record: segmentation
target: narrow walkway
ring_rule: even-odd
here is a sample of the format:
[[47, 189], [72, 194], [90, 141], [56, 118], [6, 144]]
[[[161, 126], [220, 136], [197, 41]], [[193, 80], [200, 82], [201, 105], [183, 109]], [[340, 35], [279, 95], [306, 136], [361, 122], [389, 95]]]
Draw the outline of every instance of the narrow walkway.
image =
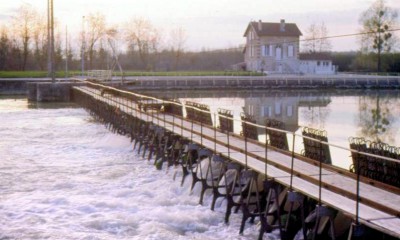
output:
[[[146, 112], [140, 111], [135, 103], [124, 98], [116, 96], [111, 97], [107, 94], [101, 95], [101, 91], [90, 87], [74, 87], [74, 89], [92, 96], [98, 100], [120, 108], [120, 110], [139, 118], [165, 128], [213, 151], [242, 164], [264, 175], [267, 167], [267, 175], [285, 186], [290, 186], [291, 178], [291, 165], [292, 159], [290, 154], [279, 152], [270, 148], [266, 151], [262, 144], [251, 141], [247, 141], [242, 137], [224, 133], [215, 128], [186, 120], [179, 117], [157, 112]], [[400, 238], [400, 193], [395, 191], [390, 192], [374, 186], [360, 182], [360, 192], [359, 219], [361, 223], [388, 234]], [[356, 214], [356, 181], [353, 175], [337, 172], [325, 166], [322, 170], [321, 202], [354, 218]], [[319, 166], [303, 160], [300, 155], [296, 155], [294, 159], [292, 185], [293, 189], [315, 199], [319, 200]], [[266, 166], [266, 155], [268, 160]], [[247, 144], [247, 153], [245, 150]]]

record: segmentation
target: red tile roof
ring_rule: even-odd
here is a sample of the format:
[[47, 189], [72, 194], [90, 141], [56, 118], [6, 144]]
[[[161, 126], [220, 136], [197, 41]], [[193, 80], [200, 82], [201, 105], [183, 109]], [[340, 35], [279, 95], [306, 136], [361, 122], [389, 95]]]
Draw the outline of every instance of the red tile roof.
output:
[[262, 25], [261, 32], [258, 27], [259, 22], [250, 22], [244, 34], [244, 36], [246, 36], [251, 25], [259, 37], [268, 36], [289, 37], [293, 37], [291, 36], [297, 37], [302, 35], [301, 31], [299, 29], [295, 23], [285, 23], [285, 31], [281, 31], [280, 29], [281, 23], [277, 23], [261, 22], [261, 27]]

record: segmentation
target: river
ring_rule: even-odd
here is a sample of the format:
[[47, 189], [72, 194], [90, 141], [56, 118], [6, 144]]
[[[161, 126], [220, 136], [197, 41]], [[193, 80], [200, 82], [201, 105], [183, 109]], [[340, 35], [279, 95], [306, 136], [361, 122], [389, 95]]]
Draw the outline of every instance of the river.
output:
[[[267, 90], [219, 91], [214, 90], [206, 91], [178, 91], [148, 92], [152, 95], [179, 99], [183, 102], [192, 101], [209, 105], [212, 113], [216, 113], [219, 108], [231, 110], [236, 120], [234, 124], [234, 131], [239, 135], [241, 130], [240, 113], [244, 112], [253, 116], [258, 125], [264, 125], [266, 118], [274, 119], [285, 122], [286, 130], [297, 133], [295, 151], [300, 154], [304, 146], [301, 136], [304, 126], [327, 131], [328, 142], [340, 147], [330, 146], [332, 164], [348, 170], [352, 164], [351, 153], [341, 148], [349, 148], [349, 137], [361, 137], [371, 141], [387, 143], [392, 146], [400, 147], [400, 100], [400, 90], [358, 90], [340, 89], [336, 90]], [[259, 129], [259, 141], [265, 141], [265, 130]], [[292, 135], [288, 134], [288, 142], [292, 143]]]
[[190, 195], [189, 188], [190, 180], [181, 188], [179, 181], [173, 181], [174, 169], [158, 171], [154, 168], [153, 163], [143, 159], [135, 153], [128, 138], [111, 133], [103, 126], [93, 121], [85, 110], [72, 106], [45, 104], [38, 106], [28, 104], [27, 100], [22, 98], [1, 98], [0, 103], [0, 239], [225, 239], [253, 239], [258, 235], [257, 226], [248, 226], [243, 236], [238, 235], [241, 218], [240, 214], [232, 214], [229, 225], [224, 224], [224, 202], [217, 203], [216, 211], [210, 211], [211, 194], [207, 195], [203, 206], [198, 204], [199, 187]]
[[[102, 125], [95, 122], [86, 111], [74, 105], [43, 104], [39, 105], [30, 104], [24, 97], [1, 97], [0, 105], [0, 239], [256, 239], [259, 226], [247, 224], [243, 237], [238, 234], [241, 218], [241, 214], [232, 214], [229, 225], [224, 224], [224, 201], [217, 202], [216, 212], [210, 211], [211, 194], [207, 194], [204, 205], [198, 205], [199, 187], [190, 195], [188, 180], [182, 188], [178, 181], [173, 181], [174, 169], [157, 171], [151, 162], [143, 159], [134, 151], [128, 138], [111, 133]], [[400, 147], [399, 91], [340, 91], [331, 93], [314, 91], [292, 92], [249, 91], [237, 92], [169, 92], [166, 96], [209, 104], [214, 113], [218, 108], [233, 109], [236, 119], [243, 110], [256, 116], [260, 123], [267, 117], [273, 117], [286, 122], [289, 129], [300, 133], [303, 125], [327, 130], [329, 142], [348, 148], [348, 137], [355, 136], [382, 141]], [[333, 164], [347, 169], [351, 163], [348, 152], [331, 150]], [[278, 233], [268, 234], [268, 239], [277, 239]], [[236, 126], [235, 131], [240, 132], [240, 127]]]

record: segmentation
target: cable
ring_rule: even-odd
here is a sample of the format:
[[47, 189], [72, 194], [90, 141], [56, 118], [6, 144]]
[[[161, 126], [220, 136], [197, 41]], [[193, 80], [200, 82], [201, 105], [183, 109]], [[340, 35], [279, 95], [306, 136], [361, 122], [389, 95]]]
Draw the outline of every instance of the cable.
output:
[[[286, 42], [278, 41], [280, 42], [274, 42], [268, 43], [273, 45], [285, 43], [298, 43], [303, 42], [320, 40], [329, 39], [340, 38], [358, 36], [371, 34], [378, 33], [377, 31], [370, 31], [368, 32], [355, 33], [336, 35], [318, 38], [310, 38], [299, 40], [292, 41]], [[218, 52], [233, 51], [238, 50], [242, 50], [245, 48], [243, 47], [236, 47], [234, 48], [219, 49], [204, 51], [198, 51], [201, 52], [205, 52], [209, 53]], [[388, 32], [395, 32], [400, 31], [400, 28], [397, 28], [393, 29], [385, 30]]]

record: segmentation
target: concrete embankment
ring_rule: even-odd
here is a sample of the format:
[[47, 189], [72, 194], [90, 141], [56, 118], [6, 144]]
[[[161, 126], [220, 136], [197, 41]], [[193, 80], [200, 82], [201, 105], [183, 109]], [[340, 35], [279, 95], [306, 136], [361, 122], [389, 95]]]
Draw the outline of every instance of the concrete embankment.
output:
[[34, 82], [35, 83], [48, 81], [48, 79], [38, 79], [34, 78], [36, 79], [0, 79], [0, 94], [15, 95], [22, 95], [27, 93], [28, 87], [28, 83]]
[[[290, 75], [252, 76], [248, 77], [236, 76], [173, 76], [151, 77], [126, 77], [123, 84], [121, 84], [120, 78], [104, 83], [121, 86], [126, 89], [137, 90], [172, 90], [191, 89], [193, 90], [220, 89], [316, 89], [320, 90], [325, 89], [400, 89], [400, 77], [382, 76], [350, 75], [339, 74], [330, 76], [320, 76], [310, 75], [306, 76]], [[79, 84], [68, 79], [57, 79], [57, 83], [51, 83], [48, 78], [42, 79], [0, 79], [0, 94], [27, 94], [29, 99], [35, 101], [69, 101], [69, 90], [72, 85]]]
[[373, 88], [400, 88], [400, 77], [382, 76], [348, 75], [339, 74], [330, 76], [320, 76], [310, 75], [306, 76], [288, 75], [278, 75], [254, 77], [222, 76], [205, 77], [185, 76], [163, 77], [129, 77], [126, 83], [132, 89], [220, 89], [263, 89], [286, 88], [294, 89], [298, 88], [305, 89], [323, 89], [346, 88], [352, 89]]

